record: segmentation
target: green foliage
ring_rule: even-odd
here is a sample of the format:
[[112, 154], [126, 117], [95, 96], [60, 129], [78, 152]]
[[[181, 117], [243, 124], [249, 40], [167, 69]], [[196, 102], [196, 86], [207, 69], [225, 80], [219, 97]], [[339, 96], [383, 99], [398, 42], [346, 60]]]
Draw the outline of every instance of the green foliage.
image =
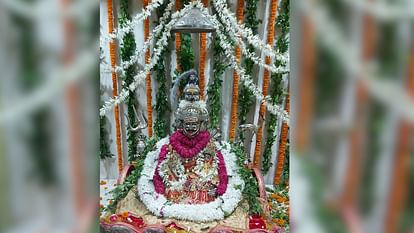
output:
[[[213, 75], [212, 79], [209, 84], [207, 91], [208, 99], [207, 98], [208, 105], [210, 109], [209, 113], [210, 121], [210, 129], [218, 128], [220, 124], [221, 103], [221, 99], [222, 83], [223, 82], [222, 77], [225, 71], [229, 66], [229, 65], [222, 61], [225, 59], [224, 49], [220, 46], [220, 38], [214, 35], [213, 42]], [[213, 12], [215, 11], [214, 4], [213, 6]]]
[[112, 196], [112, 203], [108, 205], [105, 209], [106, 212], [111, 213], [115, 213], [117, 205], [118, 205], [119, 201], [121, 201], [137, 183], [142, 171], [146, 155], [151, 151], [155, 150], [155, 146], [157, 141], [159, 141], [159, 138], [155, 137], [151, 137], [153, 138], [148, 139], [143, 153], [145, 156], [140, 158], [135, 165], [135, 170], [128, 176], [124, 182], [124, 183], [117, 185], [110, 193]]
[[179, 52], [178, 50], [179, 58], [179, 63], [183, 72], [187, 71], [194, 68], [194, 52], [192, 46], [192, 41], [191, 34], [187, 33], [181, 33], [181, 46]]
[[[111, 213], [115, 213], [118, 204], [122, 199], [126, 197], [126, 196], [129, 192], [136, 184], [142, 169], [142, 165], [140, 170], [138, 167], [133, 171], [131, 173], [122, 184], [119, 184], [110, 192], [113, 197], [112, 201], [105, 209], [106, 212]], [[143, 160], [139, 162], [143, 163]]]
[[210, 114], [210, 128], [218, 128], [220, 124], [220, 120], [219, 120], [221, 109], [221, 90], [223, 79], [222, 81], [222, 76], [225, 70], [229, 66], [222, 61], [224, 55], [224, 51], [220, 44], [218, 37], [214, 37], [213, 42], [213, 51], [214, 49], [213, 64], [214, 69], [213, 72], [213, 78], [208, 88], [207, 92], [208, 98], [208, 102], [210, 109], [209, 116]]
[[[289, 41], [287, 35], [289, 32], [289, 0], [283, 0], [281, 3], [281, 7], [276, 22], [277, 28], [279, 32], [279, 35], [276, 42], [276, 50], [282, 54], [288, 52]], [[269, 114], [267, 123], [266, 128], [267, 135], [265, 147], [263, 152], [262, 167], [262, 171], [265, 175], [273, 164], [271, 161], [271, 149], [273, 145], [277, 138], [273, 136], [275, 132], [277, 124], [277, 120], [276, 116]], [[271, 98], [271, 102], [274, 104], [281, 104], [283, 98], [286, 94], [283, 89], [283, 74], [272, 74], [271, 79], [271, 88], [270, 92]], [[275, 59], [275, 67], [280, 67], [285, 65], [281, 60]], [[289, 152], [289, 151], [285, 152], [288, 159]], [[283, 176], [286, 177], [286, 174]]]
[[[156, 136], [162, 138], [166, 136], [168, 132], [167, 129], [167, 113], [169, 110], [168, 106], [169, 106], [166, 91], [167, 93], [167, 87], [166, 83], [167, 81], [166, 76], [165, 57], [169, 57], [170, 51], [168, 48], [163, 48], [158, 63], [154, 66], [153, 70], [156, 75], [156, 79], [158, 83], [158, 87], [156, 97], [156, 102], [155, 106], [156, 114], [156, 119], [154, 123], [154, 132]], [[157, 14], [159, 19], [164, 14], [166, 6], [167, 6], [168, 2], [164, 2], [157, 10]], [[156, 38], [155, 43], [161, 38]], [[156, 24], [159, 24], [159, 21], [157, 21]]]
[[161, 139], [155, 136], [147, 140], [143, 153], [145, 155], [146, 155], [151, 151], [155, 150], [155, 147], [156, 143]]
[[[121, 54], [120, 56], [122, 61], [129, 61], [132, 55], [134, 55], [136, 49], [136, 45], [133, 32], [129, 32], [124, 36], [123, 41], [123, 46], [121, 49]], [[138, 132], [134, 132], [129, 129], [127, 133], [128, 157], [128, 161], [131, 162], [137, 153], [137, 148], [136, 146], [138, 142]], [[127, 99], [126, 98], [127, 111], [130, 121], [129, 123], [134, 126], [138, 123], [134, 111], [133, 106], [136, 104], [135, 93], [130, 90]], [[128, 12], [128, 0], [120, 0], [120, 11], [119, 22], [121, 26], [125, 26], [126, 22], [131, 19], [131, 18]], [[134, 82], [134, 76], [136, 75], [137, 69], [135, 65], [131, 65], [128, 69], [125, 70], [125, 75], [122, 77], [124, 81], [123, 87], [125, 88], [129, 87], [130, 84]]]
[[107, 130], [106, 126], [107, 122], [107, 118], [105, 116], [101, 116], [100, 119], [100, 159], [102, 159], [114, 157], [110, 150], [109, 143], [110, 143], [108, 130]]
[[263, 210], [262, 209], [260, 203], [258, 199], [259, 195], [259, 188], [257, 180], [253, 173], [251, 169], [247, 167], [244, 163], [246, 160], [246, 155], [241, 145], [233, 144], [231, 150], [232, 152], [236, 154], [237, 159], [237, 163], [239, 167], [239, 173], [242, 179], [244, 180], [245, 186], [242, 192], [243, 197], [249, 205], [249, 215], [257, 214], [261, 214]]
[[[239, 108], [238, 117], [240, 126], [247, 123], [247, 115], [255, 102], [254, 94], [248, 88], [241, 84], [239, 92]], [[257, 6], [258, 0], [246, 0], [245, 15], [245, 23], [246, 27], [250, 28], [254, 34], [257, 34], [258, 26], [260, 22], [257, 18], [256, 14], [257, 10]], [[253, 73], [254, 63], [251, 59], [246, 58], [244, 61], [244, 66], [246, 75], [252, 76]], [[253, 46], [249, 45], [247, 49], [250, 52], [254, 52], [255, 50]], [[240, 132], [239, 136], [241, 141], [244, 141], [244, 133]]]

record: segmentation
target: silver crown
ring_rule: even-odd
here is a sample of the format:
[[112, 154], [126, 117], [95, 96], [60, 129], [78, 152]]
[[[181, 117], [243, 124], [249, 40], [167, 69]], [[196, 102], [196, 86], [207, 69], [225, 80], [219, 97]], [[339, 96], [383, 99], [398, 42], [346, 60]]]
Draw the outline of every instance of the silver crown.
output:
[[202, 122], [204, 122], [208, 121], [208, 112], [206, 108], [202, 106], [197, 102], [187, 102], [184, 106], [180, 106], [176, 111], [176, 119], [184, 122], [196, 119]]

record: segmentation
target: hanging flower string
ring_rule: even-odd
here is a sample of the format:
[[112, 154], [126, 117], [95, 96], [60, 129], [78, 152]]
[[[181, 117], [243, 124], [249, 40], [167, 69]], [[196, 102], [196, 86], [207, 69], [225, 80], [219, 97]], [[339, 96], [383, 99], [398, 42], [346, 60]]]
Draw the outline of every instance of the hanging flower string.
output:
[[[107, 111], [120, 103], [124, 101], [130, 89], [132, 92], [142, 81], [145, 77], [147, 72], [149, 72], [158, 61], [162, 48], [168, 45], [168, 39], [172, 25], [176, 24], [176, 20], [186, 14], [192, 7], [196, 7], [200, 9], [206, 17], [208, 17], [215, 23], [217, 30], [224, 30], [219, 27], [220, 24], [216, 18], [208, 14], [207, 10], [203, 7], [202, 3], [198, 1], [194, 1], [185, 6], [182, 10], [173, 14], [170, 22], [165, 27], [161, 38], [154, 47], [154, 53], [151, 60], [151, 63], [145, 65], [144, 70], [140, 72], [135, 76], [134, 81], [129, 87], [129, 90], [124, 89], [121, 92], [118, 96], [109, 100], [105, 104], [100, 110], [100, 115], [105, 115]], [[282, 108], [269, 102], [270, 97], [265, 97], [253, 82], [250, 76], [246, 75], [244, 69], [237, 63], [233, 54], [234, 50], [230, 44], [225, 41], [226, 37], [221, 31], [220, 38], [220, 46], [223, 48], [226, 55], [230, 60], [230, 64], [232, 68], [235, 68], [243, 84], [252, 91], [257, 100], [265, 102], [269, 112], [275, 115], [281, 116], [284, 121], [288, 122], [289, 117]]]
[[[239, 88], [238, 90], [239, 82], [239, 77], [237, 71], [234, 71], [233, 76], [233, 93], [232, 97], [231, 114], [231, 119], [230, 128], [229, 139], [230, 141], [234, 141], [236, 134], [237, 113], [238, 107], [238, 98]], [[244, 0], [238, 0], [237, 13], [237, 19], [239, 24], [243, 23], [244, 13]], [[235, 53], [237, 63], [240, 64], [241, 55], [241, 51], [239, 46], [236, 46]]]
[[[177, 68], [176, 68], [178, 72], [180, 72], [182, 71], [179, 60], [179, 53], [181, 46], [181, 35], [178, 31], [176, 34], [175, 32], [175, 40], [176, 58], [176, 62]], [[179, 11], [181, 7], [181, 1], [179, 0], [175, 0], [176, 10], [177, 11]], [[171, 2], [173, 2], [172, 0]]]
[[[278, 154], [277, 161], [276, 169], [274, 179], [274, 183], [276, 184], [280, 184], [282, 172], [283, 172], [283, 168], [285, 163], [286, 150], [286, 146], [288, 138], [289, 126], [284, 122], [282, 126], [280, 143], [279, 144]], [[290, 111], [290, 96], [288, 93], [286, 100], [285, 107], [287, 112], [289, 113]]]
[[[272, 45], [274, 40], [274, 34], [275, 24], [274, 26], [278, 5], [278, 0], [272, 0], [271, 5], [271, 11], [268, 23], [268, 27], [267, 42], [270, 45]], [[256, 140], [254, 160], [254, 166], [259, 167], [260, 167], [261, 150], [261, 146], [263, 134], [263, 130], [264, 122], [263, 120], [259, 125], [259, 128], [256, 135]], [[263, 83], [262, 93], [266, 96], [268, 92], [268, 88], [270, 79], [270, 73], [268, 70], [264, 70]], [[261, 102], [259, 113], [259, 118], [264, 119], [266, 114], [265, 109], [265, 104]], [[271, 58], [270, 56], [266, 56], [266, 64], [270, 64], [271, 62]]]
[[[155, 1], [150, 4], [149, 4], [144, 8], [142, 12], [134, 16], [134, 17], [130, 22], [129, 20], [125, 22], [125, 26], [118, 28], [120, 29], [109, 31], [109, 33], [107, 34], [102, 34], [100, 38], [100, 46], [103, 47], [108, 43], [113, 41], [115, 39], [119, 39], [123, 38], [126, 34], [130, 32], [137, 26], [139, 22], [148, 18], [154, 10], [158, 8], [159, 6], [163, 4], [164, 0], [155, 0]], [[109, 18], [109, 13], [108, 16]]]
[[[277, 117], [273, 115], [269, 115], [266, 120], [266, 134], [267, 136], [262, 154], [262, 170], [263, 174], [267, 174], [272, 166], [276, 169], [277, 165], [273, 164], [272, 153], [272, 147], [276, 141], [277, 137], [281, 132], [280, 130], [283, 123], [279, 121]], [[280, 3], [279, 12], [277, 17], [276, 24], [278, 28], [278, 37], [276, 43], [277, 50], [283, 52], [287, 52], [289, 49], [289, 27], [290, 29], [289, 21], [290, 15], [289, 8], [289, 0], [282, 0]], [[286, 95], [286, 89], [284, 86], [284, 76], [288, 79], [288, 75], [276, 74], [271, 74], [271, 86], [269, 91], [271, 91], [272, 103], [277, 104], [277, 103], [282, 104], [284, 99]], [[287, 64], [283, 63], [275, 58], [274, 64], [277, 66], [286, 66]], [[288, 149], [286, 149], [286, 153], [288, 153]], [[285, 159], [286, 157], [289, 155], [285, 155]], [[286, 166], [287, 164], [283, 165]]]
[[150, 63], [145, 65], [143, 70], [138, 73], [134, 78], [134, 82], [130, 85], [128, 89], [123, 89], [119, 95], [105, 102], [105, 104], [100, 110], [100, 114], [101, 116], [105, 115], [107, 111], [111, 109], [125, 100], [128, 95], [128, 91], [134, 91], [138, 85], [142, 84], [143, 81], [146, 77], [146, 75], [157, 63], [162, 51], [162, 48], [168, 46], [168, 40], [172, 26], [177, 22], [178, 18], [182, 17], [183, 15], [187, 14], [190, 9], [195, 6], [197, 7], [199, 2], [193, 2], [188, 5], [182, 10], [173, 14], [171, 19], [168, 24], [165, 25], [164, 30], [160, 39], [159, 39], [154, 47], [154, 52], [152, 55]]
[[[225, 25], [231, 37], [236, 40], [243, 54], [247, 58], [252, 60], [256, 64], [274, 73], [284, 73], [288, 72], [288, 69], [282, 68], [277, 68], [273, 65], [265, 64], [261, 58], [256, 56], [254, 52], [249, 51], [243, 40], [240, 36], [236, 31], [230, 21], [231, 16], [225, 16], [219, 11], [219, 16]], [[125, 72], [124, 70], [134, 63], [136, 63], [139, 59], [149, 46], [152, 39], [152, 33], [150, 36], [151, 40], [144, 43], [144, 47], [142, 51], [137, 51], [136, 55], [132, 57], [130, 61], [122, 62], [121, 66], [118, 66], [114, 69], [119, 73]], [[285, 63], [290, 59], [288, 53], [281, 55], [276, 53], [275, 57], [279, 60]], [[176, 32], [176, 47], [177, 53], [180, 49], [181, 45], [181, 34]], [[179, 62], [179, 54], [177, 54], [177, 70], [181, 70]], [[159, 33], [161, 28], [155, 28], [153, 31]], [[175, 1], [171, 1], [170, 4], [172, 6], [167, 6], [171, 9], [174, 2]], [[102, 70], [105, 72], [110, 72], [110, 68]], [[177, 4], [181, 4], [179, 0], [177, 0]], [[272, 58], [273, 56], [271, 53], [270, 55]], [[175, 7], [178, 9], [180, 7]]]
[[[117, 155], [118, 167], [118, 171], [121, 172], [123, 168], [123, 158], [122, 154], [121, 137], [120, 123], [119, 112], [119, 107], [115, 105], [114, 112], [115, 117], [116, 135]], [[111, 34], [112, 33], [114, 29], [113, 20], [113, 11], [112, 0], [107, 0], [108, 25], [108, 30]], [[109, 43], [110, 53], [110, 58], [112, 67], [115, 67], [116, 61], [116, 52], [115, 43], [116, 42], [112, 41]], [[118, 89], [117, 76], [115, 72], [112, 72], [112, 78], [113, 92], [112, 94], [114, 97], [118, 95]]]
[[243, 24], [238, 24], [235, 15], [229, 9], [225, 0], [212, 0], [217, 10], [217, 12], [222, 22], [226, 24], [228, 31], [233, 29], [236, 31], [236, 35], [239, 35], [244, 38], [252, 45], [257, 49], [264, 52], [266, 56], [276, 57], [278, 54], [273, 49], [270, 45], [263, 43], [261, 39], [256, 35], [254, 35], [251, 29], [247, 27]]
[[[289, 71], [284, 68], [276, 68], [276, 66], [266, 63], [259, 57], [253, 52], [249, 51], [249, 50], [243, 40], [243, 35], [238, 32], [236, 26], [232, 22], [234, 16], [231, 14], [227, 15], [222, 12], [218, 11], [218, 15], [221, 21], [225, 26], [231, 38], [235, 40], [240, 48], [242, 52], [246, 57], [250, 59], [256, 64], [274, 73], [285, 73]], [[263, 51], [265, 54], [273, 58], [273, 57], [285, 63], [289, 60], [289, 55], [290, 54], [286, 53], [282, 55], [277, 53], [275, 53], [273, 49], [270, 54], [265, 51]], [[222, 0], [217, 0], [220, 1], [217, 3], [226, 13], [227, 9], [226, 4], [220, 5]], [[245, 27], [241, 22], [237, 22], [237, 18], [236, 25], [242, 25]], [[265, 47], [271, 47], [269, 44]], [[254, 48], [256, 44], [252, 44]], [[251, 29], [247, 27], [248, 30], [252, 30]]]
[[[146, 97], [147, 101], [148, 127], [148, 136], [152, 138], [153, 130], [152, 126], [153, 128], [152, 121], [153, 123], [152, 114], [152, 94], [151, 73], [147, 71], [146, 80]], [[149, 22], [149, 18], [146, 18], [144, 22], [144, 40], [147, 40], [149, 36], [149, 26], [150, 28]], [[149, 64], [150, 62], [150, 49], [148, 48], [145, 55], [145, 64]], [[148, 7], [149, 0], [144, 0], [144, 7]]]
[[[206, 46], [207, 42], [207, 34], [205, 33], [201, 33], [200, 38], [200, 51], [199, 70], [199, 79], [200, 95], [201, 99], [205, 100], [204, 99], [205, 85], [205, 74], [206, 56], [207, 50]], [[208, 0], [203, 0], [203, 3], [206, 8], [208, 7]]]
[[223, 48], [226, 55], [230, 62], [231, 67], [237, 71], [241, 81], [243, 85], [249, 89], [255, 96], [258, 101], [264, 103], [270, 113], [277, 116], [280, 116], [285, 123], [286, 121], [289, 125], [289, 116], [287, 112], [283, 108], [276, 104], [272, 104], [269, 100], [271, 99], [270, 96], [264, 96], [257, 86], [253, 82], [252, 78], [245, 74], [245, 70], [238, 64], [237, 64], [235, 56], [232, 53], [232, 45], [226, 42], [226, 38], [221, 27], [218, 27], [217, 34], [220, 38], [220, 43]]
[[[120, 65], [118, 67], [118, 65], [113, 68], [109, 65], [109, 66], [102, 65], [101, 68], [101, 72], [109, 73], [114, 71], [120, 75], [124, 75], [126, 70], [130, 67], [138, 62], [139, 58], [140, 58], [145, 54], [147, 50], [154, 41], [155, 39], [160, 37], [167, 20], [170, 16], [172, 11], [172, 7], [174, 6], [174, 1], [171, 1], [167, 6], [163, 15], [160, 19], [158, 24], [149, 35], [147, 40], [145, 40], [143, 47], [140, 49], [136, 48], [135, 53], [135, 54], [131, 56], [129, 60], [125, 61], [122, 61]], [[120, 43], [120, 47], [122, 48], [124, 43]]]

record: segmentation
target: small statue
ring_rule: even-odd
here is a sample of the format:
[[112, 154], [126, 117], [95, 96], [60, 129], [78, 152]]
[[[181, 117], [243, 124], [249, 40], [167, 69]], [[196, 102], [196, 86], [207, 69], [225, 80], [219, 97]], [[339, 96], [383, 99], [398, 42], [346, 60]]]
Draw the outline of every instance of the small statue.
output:
[[175, 114], [175, 131], [168, 137], [157, 143], [158, 149], [152, 153], [150, 152], [145, 161], [142, 176], [138, 183], [138, 190], [141, 200], [154, 215], [201, 221], [222, 219], [226, 213], [231, 213], [237, 205], [241, 198], [241, 190], [243, 186], [243, 182], [238, 175], [235, 155], [231, 152], [229, 143], [225, 149], [221, 143], [217, 142], [207, 129], [208, 121], [208, 112], [205, 101], [200, 100], [200, 90], [197, 84], [198, 79], [196, 72], [186, 73], [188, 81], [183, 91], [183, 99], [179, 101]]
[[224, 165], [224, 160], [222, 154], [218, 151], [210, 134], [207, 130], [208, 118], [208, 113], [205, 103], [200, 100], [200, 92], [199, 88], [195, 83], [197, 78], [191, 74], [189, 82], [185, 87], [183, 92], [184, 100], [181, 100], [177, 110], [175, 111], [176, 123], [175, 121], [176, 131], [170, 136], [170, 145], [165, 145], [163, 152], [160, 156], [156, 172], [154, 176], [154, 183], [156, 192], [164, 195], [171, 201], [175, 203], [196, 204], [207, 203], [216, 199], [216, 197], [223, 194], [227, 185], [226, 169]]

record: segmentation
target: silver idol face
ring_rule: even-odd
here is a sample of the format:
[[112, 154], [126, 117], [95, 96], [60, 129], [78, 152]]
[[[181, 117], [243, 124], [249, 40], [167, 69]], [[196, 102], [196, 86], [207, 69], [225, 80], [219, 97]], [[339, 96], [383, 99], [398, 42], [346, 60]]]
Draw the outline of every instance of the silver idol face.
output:
[[184, 121], [183, 128], [183, 132], [187, 137], [192, 138], [198, 135], [200, 131], [201, 126], [201, 122], [196, 118], [188, 118]]
[[188, 101], [199, 101], [200, 99], [200, 91], [196, 88], [189, 88], [185, 90], [184, 94], [184, 98]]

